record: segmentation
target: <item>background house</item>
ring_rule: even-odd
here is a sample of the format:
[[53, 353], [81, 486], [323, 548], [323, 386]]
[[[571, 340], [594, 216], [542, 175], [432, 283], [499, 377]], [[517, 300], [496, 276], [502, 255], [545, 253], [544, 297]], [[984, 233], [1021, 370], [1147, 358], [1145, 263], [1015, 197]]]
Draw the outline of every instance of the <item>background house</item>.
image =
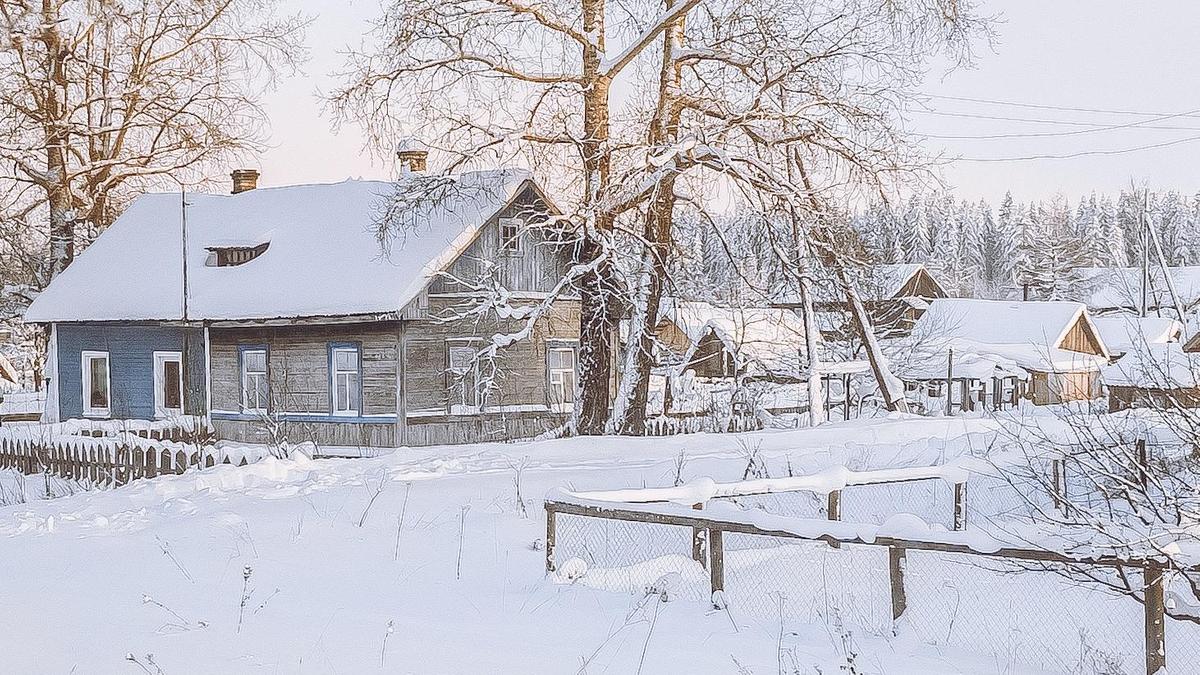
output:
[[[50, 420], [76, 417], [148, 419], [207, 413], [220, 437], [260, 442], [280, 433], [326, 445], [366, 446], [417, 445], [530, 435], [559, 424], [573, 403], [578, 315], [577, 301], [554, 302], [534, 321], [531, 307], [544, 301], [571, 255], [545, 223], [554, 208], [524, 171], [498, 169], [445, 177], [406, 172], [398, 183], [367, 181], [256, 189], [246, 175], [235, 177], [235, 195], [148, 195], [139, 199], [32, 304], [25, 319], [51, 326]], [[487, 350], [494, 336], [527, 330], [528, 337], [499, 350]], [[501, 292], [504, 312], [488, 311]]]
[[926, 351], [942, 355], [943, 363], [950, 348], [961, 358], [969, 354], [991, 357], [1016, 365], [1030, 373], [1028, 396], [1036, 405], [1095, 398], [1101, 395], [1100, 367], [1109, 362], [1109, 352], [1082, 303], [1059, 301], [1034, 301], [1018, 302], [968, 299], [939, 299], [933, 301], [913, 331], [911, 339]]

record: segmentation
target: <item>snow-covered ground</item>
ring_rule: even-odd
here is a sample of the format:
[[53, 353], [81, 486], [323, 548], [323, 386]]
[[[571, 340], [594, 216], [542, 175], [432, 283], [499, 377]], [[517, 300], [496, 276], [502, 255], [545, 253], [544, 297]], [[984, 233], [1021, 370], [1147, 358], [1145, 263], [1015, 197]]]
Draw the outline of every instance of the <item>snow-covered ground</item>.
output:
[[[741, 549], [730, 564], [730, 585], [741, 575], [761, 585], [760, 605], [715, 612], [693, 590], [704, 579], [684, 556], [674, 564], [679, 576], [668, 575], [671, 602], [605, 581], [598, 569], [577, 583], [543, 574], [545, 525], [540, 498], [553, 488], [589, 490], [672, 485], [678, 470], [683, 478], [742, 479], [749, 455], [757, 451], [772, 476], [808, 473], [841, 463], [856, 469], [935, 464], [992, 443], [996, 420], [952, 418], [857, 420], [804, 430], [636, 439], [577, 439], [402, 450], [386, 457], [352, 460], [265, 460], [247, 467], [226, 466], [134, 483], [122, 488], [0, 507], [0, 646], [3, 672], [149, 673], [780, 673], [838, 673], [850, 651], [858, 672], [887, 673], [1031, 672], [1028, 666], [921, 633], [934, 623], [923, 622], [893, 638], [855, 618], [871, 589], [835, 583], [829, 577], [880, 564], [853, 551], [799, 546], [781, 556]], [[921, 606], [950, 596], [950, 589], [935, 589], [911, 608], [914, 617], [946, 611]], [[960, 631], [987, 632], [988, 624], [965, 610], [957, 613]], [[1002, 593], [961, 587], [956, 594], [981, 593], [1006, 606]], [[1020, 651], [1022, 637], [1006, 634], [993, 641]], [[660, 559], [647, 562], [658, 579], [673, 563]], [[777, 579], [781, 584], [789, 611], [778, 612]], [[518, 472], [525, 512], [515, 499]]]

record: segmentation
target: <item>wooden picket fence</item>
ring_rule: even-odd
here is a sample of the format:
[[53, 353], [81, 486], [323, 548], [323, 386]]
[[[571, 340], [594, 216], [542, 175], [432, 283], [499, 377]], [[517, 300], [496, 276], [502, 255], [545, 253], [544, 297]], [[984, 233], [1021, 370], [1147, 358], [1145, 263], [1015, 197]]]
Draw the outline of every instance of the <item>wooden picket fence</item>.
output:
[[[62, 437], [48, 441], [25, 439], [0, 438], [0, 469], [13, 469], [28, 475], [45, 473], [68, 479], [83, 481], [99, 487], [119, 486], [140, 478], [153, 478], [161, 475], [182, 474], [189, 469], [215, 466], [219, 463], [232, 464], [232, 459], [210, 446], [186, 446], [164, 447], [161, 439], [154, 438], [149, 444], [140, 440], [141, 434], [113, 441], [97, 442], [88, 437]], [[247, 465], [247, 459], [242, 456], [239, 466]]]
[[645, 435], [655, 437], [718, 431], [733, 433], [762, 430], [765, 426], [758, 417], [739, 415], [733, 416], [723, 422], [708, 414], [702, 415], [662, 415], [647, 419], [645, 423]]

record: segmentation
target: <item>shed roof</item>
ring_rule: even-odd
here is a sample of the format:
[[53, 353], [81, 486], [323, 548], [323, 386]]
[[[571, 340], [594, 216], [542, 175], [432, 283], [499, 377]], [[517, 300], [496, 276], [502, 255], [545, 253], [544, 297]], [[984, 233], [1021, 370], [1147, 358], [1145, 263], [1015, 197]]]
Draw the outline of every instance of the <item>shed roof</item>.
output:
[[[1138, 267], [1090, 267], [1077, 269], [1076, 273], [1081, 277], [1078, 298], [1094, 311], [1132, 310], [1140, 308], [1142, 280], [1142, 269]], [[1200, 266], [1167, 267], [1185, 310], [1200, 303]], [[1170, 308], [1173, 303], [1162, 269], [1156, 266], [1150, 266], [1150, 283], [1147, 290], [1149, 308]]]
[[1130, 351], [1113, 364], [1103, 369], [1102, 378], [1106, 385], [1133, 387], [1149, 389], [1171, 389], [1192, 388], [1200, 386], [1200, 354], [1185, 352], [1178, 342], [1163, 344], [1144, 345]]
[[1141, 317], [1125, 314], [1104, 316], [1091, 318], [1105, 344], [1114, 355], [1124, 354], [1142, 345], [1151, 344], [1162, 344], [1177, 341], [1183, 327], [1179, 321], [1163, 317]]
[[[399, 312], [469, 245], [486, 222], [518, 195], [530, 174], [519, 169], [469, 172], [455, 177], [410, 174], [398, 182], [349, 180], [338, 183], [254, 189], [237, 194], [186, 194], [188, 319], [255, 319], [334, 316]], [[141, 197], [32, 303], [24, 318], [32, 322], [130, 320], [178, 320], [184, 318], [180, 194], [148, 194]], [[252, 247], [268, 243], [266, 251], [249, 262], [234, 266], [206, 266], [210, 248]], [[375, 230], [386, 209], [400, 203], [391, 213], [404, 228], [385, 254]], [[421, 197], [398, 203], [393, 197], [400, 192]]]
[[[1091, 322], [1083, 303], [1061, 301], [1035, 301], [1019, 302], [971, 299], [935, 299], [918, 322], [912, 338], [939, 351], [952, 347], [965, 353], [988, 355], [1010, 360], [1024, 368], [1046, 372], [1066, 372], [1080, 370], [1094, 370], [1108, 360], [1108, 351]], [[1093, 355], [1063, 348], [1064, 337], [1081, 321], [1097, 338], [1100, 355]]]

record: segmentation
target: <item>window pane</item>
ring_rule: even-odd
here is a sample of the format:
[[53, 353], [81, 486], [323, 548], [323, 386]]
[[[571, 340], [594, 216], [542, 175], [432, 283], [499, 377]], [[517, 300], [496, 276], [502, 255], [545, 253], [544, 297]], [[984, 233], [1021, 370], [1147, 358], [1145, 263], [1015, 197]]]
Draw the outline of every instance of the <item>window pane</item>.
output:
[[336, 349], [334, 353], [335, 370], [340, 371], [356, 371], [358, 368], [358, 356], [356, 350], [346, 349]]
[[266, 352], [262, 350], [243, 351], [243, 365], [246, 372], [266, 372]]
[[559, 370], [563, 368], [563, 350], [553, 349], [548, 352], [548, 367], [552, 370]]
[[168, 409], [181, 409], [180, 372], [180, 362], [167, 360], [169, 361], [163, 361], [164, 394], [163, 398], [164, 402], [164, 407]]
[[361, 412], [359, 378], [357, 374], [352, 374], [347, 377], [348, 383], [348, 403], [347, 410], [357, 412]]
[[449, 364], [452, 371], [459, 374], [465, 373], [471, 365], [475, 355], [475, 349], [468, 347], [451, 347], [449, 351]]
[[100, 357], [98, 358], [91, 358], [89, 362], [90, 378], [89, 406], [93, 408], [108, 408], [109, 404], [108, 381], [108, 363], [107, 358]]
[[266, 409], [268, 398], [268, 385], [266, 377], [262, 375], [253, 375], [254, 383], [254, 409]]
[[563, 397], [562, 399], [564, 403], [574, 403], [575, 383], [575, 376], [573, 372], [569, 373], [564, 373], [563, 382]]

